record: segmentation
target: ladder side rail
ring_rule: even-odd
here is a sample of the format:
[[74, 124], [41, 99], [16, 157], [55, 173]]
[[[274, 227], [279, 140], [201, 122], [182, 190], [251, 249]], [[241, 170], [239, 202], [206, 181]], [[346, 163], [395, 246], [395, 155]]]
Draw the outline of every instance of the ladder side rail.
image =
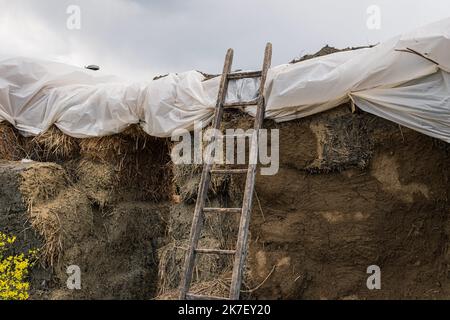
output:
[[[189, 247], [185, 257], [184, 270], [182, 277], [179, 296], [180, 300], [185, 300], [190, 287], [196, 255], [195, 250], [197, 246], [203, 224], [203, 209], [207, 195], [210, 179], [210, 171], [212, 167], [211, 159], [208, 153], [204, 163], [197, 198], [196, 205], [194, 211], [193, 219], [190, 232], [190, 238]], [[233, 49], [228, 49], [225, 60], [219, 88], [213, 124], [213, 129], [219, 129], [223, 113], [223, 105], [225, 102], [228, 85], [228, 74], [230, 73], [233, 59]], [[215, 135], [212, 139], [216, 139]]]
[[248, 235], [251, 212], [258, 159], [258, 146], [259, 130], [262, 126], [264, 120], [265, 110], [264, 89], [268, 71], [270, 67], [272, 52], [272, 45], [268, 43], [265, 50], [263, 66], [259, 91], [257, 113], [255, 119], [254, 131], [251, 139], [250, 146], [249, 166], [246, 181], [240, 222], [239, 227], [238, 237], [236, 245], [236, 253], [233, 268], [229, 299], [234, 300], [239, 299], [240, 291], [242, 280], [243, 271], [247, 254], [248, 243]]

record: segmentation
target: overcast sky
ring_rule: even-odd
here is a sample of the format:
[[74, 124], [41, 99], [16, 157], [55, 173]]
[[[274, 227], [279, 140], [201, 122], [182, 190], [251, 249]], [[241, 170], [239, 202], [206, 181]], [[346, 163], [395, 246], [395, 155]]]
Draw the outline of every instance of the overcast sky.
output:
[[[378, 43], [390, 37], [440, 19], [450, 17], [450, 0], [310, 0], [159, 0], [0, 0], [0, 54], [28, 56], [60, 61], [81, 66], [92, 64], [100, 65], [103, 71], [136, 80], [151, 79], [154, 75], [195, 69], [217, 74], [221, 70], [226, 49], [230, 47], [235, 49], [235, 67], [245, 69], [259, 69], [265, 44], [268, 40], [273, 43], [273, 65], [285, 63], [296, 57], [316, 51], [327, 44], [340, 48]], [[77, 5], [81, 10], [80, 29], [69, 30], [67, 22], [73, 15], [66, 13], [69, 5]], [[369, 29], [366, 22], [371, 16], [366, 11], [373, 4], [380, 8], [380, 29]]]

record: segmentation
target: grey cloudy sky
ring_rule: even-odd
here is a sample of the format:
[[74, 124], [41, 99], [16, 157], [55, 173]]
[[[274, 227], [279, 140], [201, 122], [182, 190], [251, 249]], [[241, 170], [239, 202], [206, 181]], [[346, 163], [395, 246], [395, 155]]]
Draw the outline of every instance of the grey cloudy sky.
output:
[[[285, 63], [298, 56], [316, 51], [326, 44], [338, 47], [356, 46], [378, 43], [390, 37], [440, 19], [450, 17], [450, 0], [314, 0], [310, 1], [296, 0], [167, 0], [163, 1], [123, 0], [0, 0], [0, 54], [19, 55], [55, 60], [77, 65], [98, 64], [106, 72], [137, 80], [150, 79], [155, 75], [171, 72], [179, 72], [194, 69], [217, 74], [221, 69], [225, 52], [229, 46], [235, 49], [235, 67], [246, 69], [259, 69], [265, 43], [271, 41], [274, 47], [273, 65]], [[68, 5], [78, 5], [81, 10], [81, 30], [70, 30], [65, 26], [69, 16], [66, 12]], [[371, 31], [366, 24], [368, 18], [367, 9], [371, 5], [378, 5], [381, 10], [381, 29]]]

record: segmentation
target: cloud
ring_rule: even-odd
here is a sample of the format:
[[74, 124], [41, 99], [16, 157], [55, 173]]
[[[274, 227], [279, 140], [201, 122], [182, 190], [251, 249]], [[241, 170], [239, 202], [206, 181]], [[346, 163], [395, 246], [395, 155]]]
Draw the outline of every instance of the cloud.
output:
[[[348, 0], [344, 1], [326, 0], [305, 1], [287, 0], [270, 1], [266, 0], [167, 0], [163, 1], [125, 0], [18, 0], [14, 1], [0, 0], [0, 40], [2, 44], [2, 52], [6, 54], [31, 56], [78, 65], [97, 64], [106, 72], [137, 80], [150, 79], [155, 75], [197, 69], [213, 73], [221, 71], [225, 50], [232, 46], [235, 50], [235, 66], [240, 68], [255, 69], [260, 67], [265, 42], [270, 41], [274, 44], [274, 64], [284, 63], [299, 55], [313, 52], [328, 44], [339, 47], [355, 46], [377, 43], [397, 34], [450, 15], [448, 0], [435, 0], [425, 3], [421, 0]], [[381, 30], [369, 30], [366, 26], [367, 6], [377, 4], [381, 10]], [[78, 5], [81, 9], [81, 30], [69, 30], [66, 26], [68, 15], [65, 11], [69, 5]]]

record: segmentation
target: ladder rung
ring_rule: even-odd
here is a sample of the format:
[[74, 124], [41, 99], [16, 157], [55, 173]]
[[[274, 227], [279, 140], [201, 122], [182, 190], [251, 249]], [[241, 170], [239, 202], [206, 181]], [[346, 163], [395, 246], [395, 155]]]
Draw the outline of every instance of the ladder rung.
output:
[[230, 255], [234, 255], [236, 251], [234, 250], [215, 249], [209, 249], [201, 248], [199, 249], [195, 249], [196, 254], [197, 253], [210, 254], [221, 254]]
[[252, 78], [256, 78], [261, 77], [262, 73], [261, 71], [252, 71], [250, 72], [236, 72], [228, 74], [228, 79], [230, 80], [237, 79]]
[[247, 106], [257, 105], [259, 101], [259, 99], [254, 99], [254, 100], [239, 102], [228, 103], [224, 103], [223, 106], [225, 108], [234, 108], [238, 107]]
[[203, 208], [203, 212], [206, 213], [241, 213], [242, 209], [240, 208]]
[[190, 293], [186, 293], [186, 299], [189, 300], [230, 300], [229, 298], [223, 297], [212, 296], [202, 295]]
[[212, 169], [211, 172], [213, 174], [244, 174], [248, 172], [248, 169]]

